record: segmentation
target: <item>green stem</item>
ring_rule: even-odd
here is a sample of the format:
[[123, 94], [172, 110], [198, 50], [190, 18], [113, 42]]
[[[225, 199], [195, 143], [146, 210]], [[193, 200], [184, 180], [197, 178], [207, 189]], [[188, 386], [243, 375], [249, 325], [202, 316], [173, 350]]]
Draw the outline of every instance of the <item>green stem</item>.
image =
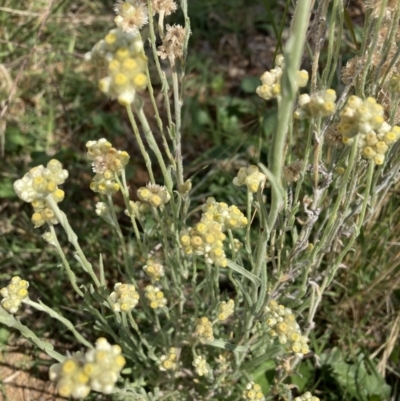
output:
[[65, 361], [66, 357], [62, 355], [55, 351], [53, 345], [37, 337], [36, 334], [18, 320], [11, 314], [7, 313], [0, 305], [0, 323], [10, 328], [14, 328], [20, 332], [22, 336], [29, 340], [48, 355], [52, 358], [56, 360], [61, 363]]
[[142, 106], [138, 106], [135, 110], [143, 129], [144, 134], [151, 150], [153, 151], [156, 156], [158, 162], [162, 171], [164, 178], [166, 187], [172, 198], [171, 202], [173, 202], [173, 185], [172, 180], [170, 174], [167, 170], [163, 157], [155, 139], [149, 124], [146, 116], [144, 113]]
[[149, 357], [153, 360], [158, 360], [154, 353], [154, 348], [151, 346], [143, 335], [134, 319], [131, 311], [128, 312], [128, 317], [131, 327], [135, 330], [138, 335], [141, 342], [145, 345], [149, 352]]
[[121, 247], [124, 261], [125, 269], [126, 273], [129, 278], [130, 282], [131, 282], [137, 286], [137, 284], [132, 274], [133, 268], [131, 259], [128, 254], [126, 248], [124, 237], [119, 224], [115, 210], [114, 204], [111, 195], [107, 195], [107, 199], [112, 219], [114, 223], [113, 225], [117, 234]]
[[326, 28], [325, 17], [327, 13], [328, 7], [331, 0], [323, 0], [321, 4], [318, 8], [316, 16], [320, 21], [319, 28], [315, 35], [313, 39], [315, 43], [314, 49], [315, 49], [313, 56], [312, 68], [310, 88], [311, 92], [312, 93], [316, 92], [317, 88], [317, 79], [319, 67], [319, 61], [321, 50], [321, 48], [324, 44], [326, 32], [325, 33]]
[[330, 234], [330, 230], [334, 225], [334, 224], [337, 219], [340, 206], [345, 198], [345, 195], [348, 189], [347, 184], [349, 180], [351, 172], [354, 174], [353, 168], [356, 160], [357, 153], [358, 155], [357, 137], [355, 137], [351, 150], [348, 163], [348, 166], [343, 176], [341, 186], [338, 194], [333, 208], [330, 213], [330, 217], [326, 225], [326, 229], [324, 231], [323, 238], [314, 246], [310, 260], [312, 261], [317, 254], [319, 253], [323, 246], [325, 241], [325, 237], [328, 237]]
[[84, 345], [90, 349], [94, 346], [88, 341], [76, 330], [74, 326], [69, 320], [62, 316], [54, 310], [41, 302], [37, 303], [28, 298], [23, 300], [23, 303], [30, 306], [39, 311], [47, 313], [51, 317], [61, 322], [64, 326], [68, 328], [79, 342]]
[[[365, 217], [368, 204], [371, 194], [371, 187], [373, 176], [375, 164], [373, 160], [370, 159], [367, 174], [367, 179], [362, 207], [359, 217], [357, 225], [355, 225], [353, 234], [351, 238], [344, 248], [341, 252], [336, 259], [334, 264], [327, 273], [320, 288], [317, 289], [316, 292], [315, 300], [311, 306], [309, 312], [308, 321], [310, 324], [312, 323], [317, 309], [322, 299], [322, 295], [326, 289], [331, 283], [343, 259], [351, 248], [354, 242], [358, 236], [364, 222]], [[307, 336], [313, 325], [311, 325], [306, 332], [306, 336]]]
[[52, 239], [52, 244], [56, 249], [61, 259], [63, 265], [66, 270], [68, 276], [72, 286], [78, 295], [82, 297], [83, 299], [84, 295], [83, 292], [80, 290], [76, 283], [76, 277], [70, 266], [60, 245], [53, 225], [49, 223], [49, 228], [51, 232], [53, 238]]
[[248, 189], [247, 192], [247, 209], [246, 207], [247, 215], [247, 225], [246, 229], [245, 246], [246, 252], [248, 255], [249, 259], [251, 263], [252, 269], [254, 269], [254, 264], [252, 251], [251, 246], [251, 227], [252, 213], [253, 193], [251, 193]]
[[153, 107], [155, 114], [155, 116], [159, 130], [160, 131], [163, 142], [164, 148], [170, 163], [173, 165], [174, 169], [176, 168], [174, 159], [171, 153], [169, 148], [167, 139], [164, 132], [163, 123], [159, 114], [153, 88], [151, 82], [149, 70], [147, 68], [146, 75], [147, 73], [148, 83], [148, 90]]
[[[343, 2], [340, 0], [339, 3], [339, 25], [337, 33], [338, 40], [336, 42], [336, 47], [334, 53], [334, 59], [332, 65], [332, 66], [328, 80], [325, 85], [325, 87], [330, 87], [333, 80], [335, 76], [337, 70], [336, 69], [337, 66], [341, 48], [342, 41], [341, 39], [343, 34], [344, 18], [344, 14], [345, 12], [343, 6]], [[335, 8], [335, 2], [333, 7]], [[333, 14], [333, 9], [332, 12]]]
[[100, 282], [97, 277], [90, 262], [88, 261], [81, 248], [78, 242], [78, 238], [69, 223], [67, 217], [64, 212], [62, 212], [55, 201], [50, 194], [46, 197], [46, 201], [48, 205], [52, 210], [55, 214], [61, 225], [67, 233], [68, 241], [72, 244], [76, 251], [76, 256], [83, 269], [90, 275], [93, 281], [97, 287], [101, 286]]
[[177, 178], [178, 188], [182, 185], [184, 181], [183, 174], [183, 165], [181, 145], [181, 111], [183, 102], [180, 95], [179, 88], [178, 75], [176, 71], [176, 65], [171, 63], [172, 71], [173, 91], [174, 99], [175, 121], [175, 136], [174, 140], [175, 148], [175, 157], [177, 169]]
[[[380, 7], [380, 12], [375, 28], [373, 35], [373, 40], [368, 48], [367, 59], [365, 63], [365, 67], [362, 74], [360, 82], [357, 86], [364, 98], [365, 94], [364, 92], [366, 79], [370, 68], [371, 68], [372, 63], [371, 63], [373, 55], [376, 53], [376, 48], [379, 38], [379, 31], [381, 27], [382, 23], [383, 17], [386, 11], [387, 1], [389, 0], [384, 0]], [[366, 18], [367, 22], [369, 20]]]
[[[329, 72], [332, 67], [331, 62], [332, 64], [332, 59], [334, 44], [336, 43], [335, 38], [336, 15], [337, 10], [337, 6], [338, 0], [334, 0], [331, 15], [329, 26], [329, 34], [328, 43], [327, 60], [322, 74], [321, 81], [321, 86], [326, 88], [327, 79]], [[326, 12], [324, 16], [325, 18]]]
[[131, 220], [132, 226], [134, 230], [135, 236], [141, 252], [144, 253], [144, 247], [139, 231], [136, 221], [135, 217], [132, 212], [130, 204], [129, 193], [129, 189], [127, 185], [126, 178], [125, 169], [124, 171], [123, 169], [121, 174], [122, 180], [121, 191], [123, 195], [125, 206], [128, 212], [129, 212], [129, 216]]
[[[158, 74], [162, 83], [162, 88], [161, 88], [164, 98], [165, 106], [167, 113], [168, 126], [171, 128], [173, 125], [172, 121], [171, 106], [169, 100], [169, 85], [166, 76], [161, 67], [158, 55], [157, 56], [157, 51], [156, 36], [154, 26], [154, 22], [152, 16], [149, 19], [149, 30], [150, 40], [153, 57], [156, 67]], [[151, 0], [148, 0], [148, 6], [149, 16], [153, 15], [152, 2]], [[171, 139], [173, 139], [170, 130], [169, 132]]]
[[146, 150], [140, 135], [134, 116], [132, 112], [131, 106], [127, 106], [126, 108], [131, 125], [134, 132], [135, 137], [138, 144], [143, 157], [145, 161], [145, 164], [149, 174], [151, 183], [155, 184], [155, 180], [154, 175], [152, 169], [152, 165], [151, 160], [147, 151]]
[[[285, 49], [285, 68], [284, 68], [281, 82], [282, 86], [282, 97], [279, 105], [278, 116], [278, 123], [276, 133], [274, 136], [273, 147], [272, 172], [275, 177], [278, 186], [282, 188], [281, 179], [282, 168], [284, 163], [284, 150], [289, 123], [293, 110], [293, 102], [296, 95], [295, 84], [296, 74], [299, 69], [305, 40], [306, 32], [310, 15], [311, 0], [299, 0], [296, 7], [293, 25], [293, 31]], [[268, 226], [271, 231], [277, 219], [279, 211], [282, 205], [282, 198], [276, 189], [272, 191], [271, 207]]]

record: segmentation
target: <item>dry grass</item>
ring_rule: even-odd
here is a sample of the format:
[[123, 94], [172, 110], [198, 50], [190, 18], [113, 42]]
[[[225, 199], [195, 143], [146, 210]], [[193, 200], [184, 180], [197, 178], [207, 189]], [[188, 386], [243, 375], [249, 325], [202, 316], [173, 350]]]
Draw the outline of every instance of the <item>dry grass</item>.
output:
[[15, 345], [7, 347], [0, 352], [0, 401], [59, 401], [64, 400], [57, 396], [55, 386], [46, 379], [47, 368], [44, 367], [32, 369], [38, 364], [38, 360], [48, 361], [50, 359], [44, 354], [32, 355], [32, 349], [26, 341], [18, 341]]

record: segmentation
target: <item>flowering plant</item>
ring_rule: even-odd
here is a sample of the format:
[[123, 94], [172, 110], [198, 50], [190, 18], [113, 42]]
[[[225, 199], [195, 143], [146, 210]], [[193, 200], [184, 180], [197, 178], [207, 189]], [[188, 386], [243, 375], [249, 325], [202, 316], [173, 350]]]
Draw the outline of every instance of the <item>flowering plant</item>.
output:
[[[19, 198], [33, 206], [32, 223], [36, 228], [47, 227], [42, 239], [56, 250], [83, 312], [93, 319], [97, 340], [95, 344], [78, 331], [73, 323], [44, 303], [31, 300], [28, 293], [28, 282], [16, 276], [1, 291], [1, 322], [17, 329], [58, 362], [50, 368], [50, 379], [56, 382], [59, 394], [64, 397], [85, 398], [93, 391], [124, 400], [214, 400], [223, 399], [266, 400], [278, 395], [285, 399], [318, 401], [318, 397], [306, 391], [303, 395], [294, 394], [288, 380], [305, 356], [318, 360], [310, 343], [317, 308], [364, 225], [400, 170], [400, 160], [396, 152], [400, 131], [391, 108], [379, 102], [379, 90], [389, 83], [389, 93], [398, 104], [398, 71], [394, 68], [397, 52], [387, 66], [361, 63], [338, 99], [332, 85], [340, 47], [335, 41], [336, 18], [343, 24], [343, 2], [335, 0], [329, 37], [317, 32], [310, 74], [300, 66], [310, 22], [311, 0], [298, 0], [285, 53], [276, 57], [275, 68], [264, 73], [256, 93], [265, 101], [278, 101], [278, 116], [270, 158], [241, 166], [231, 183], [246, 201], [233, 204], [202, 195], [197, 205], [192, 198], [192, 181], [184, 172], [182, 150], [182, 89], [190, 26], [186, 0], [180, 1], [180, 9], [173, 0], [121, 0], [115, 5], [116, 25], [85, 57], [98, 68], [102, 75], [98, 84], [100, 91], [125, 108], [151, 182], [132, 193], [125, 172], [131, 157], [126, 151], [117, 149], [105, 137], [86, 143], [87, 155], [94, 174], [89, 188], [101, 198], [92, 211], [109, 225], [119, 242], [115, 258], [120, 277], [114, 282], [100, 254], [99, 262], [89, 261], [77, 235], [61, 207], [69, 173], [57, 159], [35, 167], [14, 183], [14, 189]], [[66, 356], [60, 354], [14, 317], [23, 304], [46, 313], [63, 324], [86, 349]], [[377, 38], [386, 28], [386, 37], [393, 42], [373, 40], [366, 36], [362, 47], [370, 60], [377, 45], [388, 52], [394, 41], [394, 26], [381, 12], [372, 23]], [[255, 369], [271, 361], [275, 367], [275, 377], [268, 389], [256, 382]], [[151, 61], [160, 80], [167, 122], [162, 121], [152, 83]], [[129, 234], [121, 228], [115, 194], [120, 194], [130, 223]], [[72, 267], [59, 240], [60, 231], [65, 231], [79, 268]], [[322, 71], [318, 71], [319, 43], [326, 40], [329, 45], [328, 63]], [[178, 10], [183, 14], [184, 26], [165, 24], [164, 19]], [[146, 100], [152, 104], [157, 126], [150, 124], [143, 107]], [[328, 12], [326, 1], [315, 5], [318, 16]], [[143, 41], [142, 28], [148, 24], [150, 50]], [[86, 285], [77, 285], [77, 275], [87, 277]], [[378, 78], [379, 86], [369, 84], [373, 76]], [[158, 163], [161, 175], [152, 167]]]

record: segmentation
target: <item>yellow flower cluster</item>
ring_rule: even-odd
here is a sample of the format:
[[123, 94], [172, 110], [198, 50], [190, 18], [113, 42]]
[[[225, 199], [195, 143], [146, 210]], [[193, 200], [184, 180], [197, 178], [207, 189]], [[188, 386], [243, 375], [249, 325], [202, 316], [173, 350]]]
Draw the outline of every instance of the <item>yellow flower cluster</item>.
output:
[[307, 392], [302, 395], [294, 398], [293, 401], [320, 401], [320, 399], [318, 397], [314, 396], [309, 392]]
[[138, 303], [139, 299], [139, 295], [134, 286], [135, 285], [128, 284], [116, 283], [114, 287], [114, 291], [109, 295], [113, 303], [113, 310], [119, 312], [128, 312], [132, 310]]
[[159, 369], [162, 371], [173, 370], [177, 369], [177, 349], [172, 347], [171, 347], [167, 355], [162, 355], [160, 359]]
[[297, 323], [294, 315], [290, 309], [278, 304], [275, 300], [272, 300], [265, 309], [266, 321], [265, 321], [270, 337], [278, 337], [280, 344], [286, 344], [287, 352], [293, 352], [298, 356], [302, 356], [310, 351], [307, 342], [308, 342], [307, 338], [301, 335], [300, 327]]
[[391, 128], [388, 124], [384, 123], [381, 127], [377, 132], [372, 131], [365, 135], [361, 135], [359, 140], [358, 145], [362, 150], [362, 156], [367, 159], [373, 159], [377, 165], [382, 165], [385, 159], [385, 154], [388, 150], [391, 145], [397, 141], [400, 137], [400, 127], [396, 126]]
[[258, 166], [252, 165], [248, 167], [241, 167], [238, 172], [237, 176], [233, 180], [233, 184], [237, 186], [241, 186], [246, 185], [249, 192], [253, 193], [257, 192], [259, 187], [263, 188], [264, 185], [267, 178], [266, 175], [260, 172]]
[[97, 141], [88, 141], [86, 145], [87, 149], [87, 157], [92, 163], [93, 171], [96, 173], [90, 185], [90, 189], [95, 192], [106, 195], [111, 195], [117, 192], [120, 188], [119, 184], [116, 181], [116, 176], [120, 175], [122, 171], [128, 163], [130, 157], [127, 152], [117, 150], [105, 139], [103, 138]]
[[84, 368], [85, 361], [84, 357], [79, 354], [75, 354], [67, 359], [62, 363], [54, 365], [50, 368], [49, 376], [51, 381], [57, 381], [57, 388], [59, 395], [63, 397], [84, 398], [88, 396], [91, 390], [89, 380], [90, 380], [89, 376], [85, 373]]
[[150, 285], [145, 288], [145, 295], [148, 300], [149, 300], [150, 306], [152, 309], [161, 308], [167, 305], [167, 300], [164, 296], [163, 292], [156, 287], [151, 285]]
[[139, 220], [141, 220], [146, 212], [149, 210], [148, 204], [147, 203], [143, 203], [140, 201], [129, 201], [129, 205], [130, 209], [131, 210], [125, 209], [125, 215], [134, 217], [135, 218]]
[[93, 390], [105, 394], [111, 394], [118, 379], [120, 372], [125, 364], [125, 359], [121, 354], [121, 348], [117, 345], [110, 345], [105, 338], [98, 338], [95, 349], [89, 350], [84, 355], [77, 353], [67, 359], [62, 363], [55, 364], [50, 369], [50, 380], [57, 382], [58, 393], [63, 397], [84, 398]]
[[303, 119], [307, 118], [312, 117], [320, 118], [325, 117], [332, 115], [335, 111], [336, 107], [335, 103], [336, 97], [336, 91], [332, 89], [328, 89], [320, 93], [316, 93], [311, 95], [305, 94], [299, 95], [298, 108], [294, 113], [294, 117], [297, 119]]
[[14, 182], [14, 189], [18, 197], [22, 200], [31, 204], [34, 210], [31, 220], [36, 228], [41, 226], [47, 222], [51, 224], [57, 224], [58, 220], [46, 200], [46, 196], [51, 196], [54, 201], [58, 203], [64, 199], [64, 191], [57, 186], [63, 184], [68, 176], [68, 170], [62, 169], [62, 165], [57, 159], [53, 159], [48, 162], [46, 167], [41, 165], [34, 167], [20, 179]]
[[192, 363], [195, 369], [195, 372], [200, 376], [209, 376], [211, 372], [211, 368], [209, 364], [207, 362], [205, 357], [200, 355], [195, 358]]
[[96, 342], [96, 348], [88, 351], [87, 351], [85, 356], [86, 362], [83, 369], [90, 379], [90, 385], [92, 390], [106, 394], [111, 394], [113, 390], [114, 386], [118, 379], [120, 371], [121, 371], [125, 364], [125, 359], [121, 354], [121, 349], [119, 345], [110, 345], [105, 338], [99, 338]]
[[204, 255], [207, 263], [214, 264], [222, 267], [226, 267], [227, 261], [223, 246], [223, 241], [227, 238], [223, 231], [226, 229], [233, 229], [245, 227], [248, 224], [247, 219], [239, 209], [235, 205], [229, 206], [223, 202], [216, 202], [214, 198], [210, 197], [202, 207], [203, 212], [199, 223], [192, 227], [181, 231], [180, 236], [180, 243], [185, 253], [189, 255], [193, 253], [197, 255]]
[[92, 62], [97, 65], [103, 66], [114, 59], [115, 55], [119, 49], [128, 49], [129, 53], [136, 54], [143, 53], [143, 42], [140, 36], [136, 33], [126, 33], [119, 29], [111, 29], [105, 37], [95, 44], [91, 51], [85, 54], [85, 59]]
[[145, 89], [147, 85], [147, 77], [146, 72], [148, 60], [143, 51], [143, 43], [138, 32], [128, 33], [124, 32], [120, 29], [113, 29], [99, 42], [95, 45], [91, 52], [86, 55], [86, 59], [91, 60], [96, 63], [107, 65], [107, 76], [100, 79], [99, 84], [100, 91], [108, 95], [113, 99], [117, 99], [120, 104], [124, 106], [130, 105], [134, 100], [136, 92]]
[[212, 216], [204, 212], [200, 221], [194, 228], [190, 228], [187, 230], [182, 230], [180, 234], [180, 241], [184, 251], [188, 255], [193, 253], [199, 255], [204, 255], [207, 263], [214, 263], [219, 266], [224, 267], [227, 265], [227, 261], [223, 246], [223, 242], [227, 236], [222, 231], [222, 225], [214, 220]]
[[124, 106], [130, 105], [134, 100], [136, 92], [145, 89], [147, 86], [147, 78], [146, 73], [147, 59], [143, 54], [137, 55], [130, 54], [128, 48], [122, 48], [117, 51], [114, 59], [108, 63], [108, 75], [99, 81], [99, 87], [100, 91], [108, 95], [113, 99], [117, 99], [120, 104]]
[[[278, 55], [275, 60], [275, 68], [269, 71], [264, 72], [264, 73], [260, 78], [262, 85], [256, 88], [256, 92], [262, 99], [268, 100], [280, 96], [281, 92], [281, 79], [284, 67], [284, 59], [283, 55]], [[296, 83], [297, 87], [305, 87], [307, 84], [309, 76], [307, 71], [303, 70], [297, 72], [296, 79]]]
[[22, 279], [18, 276], [14, 276], [11, 280], [10, 284], [6, 287], [0, 288], [0, 294], [3, 298], [1, 302], [2, 307], [10, 313], [15, 314], [18, 310], [23, 300], [28, 297], [28, 290], [29, 285], [28, 281]]
[[[31, 222], [32, 222], [35, 228], [42, 227], [46, 222], [54, 225], [59, 223], [58, 219], [52, 209], [47, 206], [46, 200], [42, 199], [38, 199], [34, 201], [33, 200], [32, 204], [34, 212], [31, 218]], [[60, 202], [64, 196], [64, 191], [60, 190]]]
[[262, 401], [266, 400], [261, 390], [261, 386], [252, 382], [251, 382], [247, 384], [246, 388], [243, 392], [243, 398], [248, 401], [255, 401], [253, 400]]
[[[241, 251], [239, 250], [243, 248], [243, 243], [237, 239], [235, 237], [233, 240], [233, 250], [236, 252]], [[229, 249], [232, 249], [232, 244], [229, 244]]]
[[385, 158], [385, 154], [391, 145], [395, 143], [400, 137], [400, 127], [396, 126], [392, 127], [384, 121], [384, 114], [383, 107], [376, 103], [375, 99], [370, 97], [363, 101], [359, 98], [355, 96], [351, 96], [348, 101], [347, 105], [341, 113], [341, 119], [337, 128], [342, 135], [342, 140], [344, 144], [350, 145], [353, 141], [355, 135], [359, 136], [357, 145], [361, 150], [362, 156], [367, 159], [373, 159], [377, 165], [383, 165]]
[[195, 333], [197, 337], [198, 337], [201, 343], [206, 343], [214, 340], [212, 325], [208, 318], [204, 316], [196, 320], [196, 324]]
[[235, 305], [233, 300], [231, 299], [227, 302], [223, 302], [219, 305], [218, 312], [218, 318], [221, 322], [222, 321], [226, 319], [231, 315], [234, 313], [234, 309]]
[[218, 202], [212, 197], [208, 197], [206, 203], [202, 207], [202, 212], [212, 215], [214, 220], [222, 225], [222, 230], [229, 229], [243, 228], [247, 226], [248, 222], [247, 219], [237, 206], [233, 205], [228, 207], [226, 203], [222, 202]]
[[151, 206], [156, 208], [169, 202], [170, 198], [170, 194], [167, 191], [164, 186], [149, 183], [146, 187], [142, 187], [138, 189], [137, 194], [138, 198], [143, 202], [145, 202]]
[[159, 281], [164, 275], [164, 267], [161, 262], [161, 261], [154, 257], [149, 257], [146, 262], [146, 264], [143, 268], [143, 269], [148, 276], [154, 281]]
[[348, 139], [352, 138], [358, 134], [362, 134], [366, 135], [372, 131], [380, 128], [384, 122], [384, 108], [376, 102], [375, 98], [369, 97], [364, 100], [354, 95], [349, 98], [345, 107], [340, 114], [340, 121], [337, 128], [343, 136], [343, 142], [348, 144]]

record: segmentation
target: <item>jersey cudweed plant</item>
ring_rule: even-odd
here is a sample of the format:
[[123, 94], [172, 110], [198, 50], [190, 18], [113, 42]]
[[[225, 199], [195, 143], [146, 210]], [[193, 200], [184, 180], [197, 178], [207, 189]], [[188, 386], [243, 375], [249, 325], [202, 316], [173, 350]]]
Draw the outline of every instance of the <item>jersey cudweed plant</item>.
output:
[[[29, 283], [19, 277], [10, 277], [10, 283], [1, 290], [1, 322], [16, 329], [56, 360], [49, 373], [61, 396], [83, 399], [93, 392], [111, 395], [115, 400], [278, 400], [318, 401], [318, 389], [300, 395], [288, 382], [304, 356], [318, 360], [309, 342], [316, 312], [326, 289], [332, 288], [335, 275], [363, 227], [396, 178], [400, 168], [399, 144], [400, 128], [395, 123], [398, 103], [399, 51], [393, 51], [400, 13], [397, 2], [391, 18], [386, 17], [385, 8], [366, 19], [365, 35], [359, 52], [342, 73], [345, 84], [332, 88], [337, 73], [345, 10], [343, 0], [298, 0], [284, 53], [276, 57], [275, 68], [263, 74], [256, 92], [265, 102], [278, 102], [278, 118], [267, 160], [254, 160], [232, 177], [232, 185], [248, 201], [231, 204], [209, 197], [191, 199], [191, 180], [185, 176], [182, 160], [182, 87], [190, 30], [187, 0], [176, 3], [171, 0], [120, 0], [115, 4], [116, 24], [85, 58], [100, 70], [99, 90], [125, 108], [151, 181], [134, 193], [128, 186], [125, 167], [139, 157], [116, 148], [105, 138], [95, 138], [87, 143], [87, 156], [94, 174], [89, 188], [101, 198], [92, 210], [110, 226], [121, 247], [115, 255], [120, 278], [115, 282], [101, 258], [90, 262], [61, 204], [68, 187], [68, 171], [56, 160], [32, 168], [13, 185], [18, 198], [32, 205], [32, 225], [42, 231], [45, 242], [56, 249], [81, 309], [94, 328], [90, 341], [72, 322], [42, 302], [31, 300], [28, 293]], [[63, 356], [13, 316], [23, 312], [25, 304], [56, 319], [71, 332], [83, 350]], [[277, 368], [270, 388], [256, 383], [255, 370], [272, 362]], [[132, 237], [121, 229], [114, 199], [120, 193], [131, 225]], [[153, 72], [158, 75], [167, 121], [162, 120], [153, 86]], [[312, 56], [310, 72], [300, 67], [308, 36], [314, 35], [309, 48]], [[327, 19], [328, 31], [315, 29], [316, 19], [310, 22], [311, 13]], [[144, 102], [151, 104], [157, 122], [153, 127], [143, 109]], [[183, 15], [184, 26], [165, 23], [173, 12]], [[319, 68], [320, 49], [325, 41], [328, 48], [326, 64]], [[76, 260], [74, 264], [66, 257], [63, 230]], [[390, 106], [379, 102], [381, 90], [393, 98]], [[377, 51], [390, 57], [384, 66], [375, 60]], [[141, 37], [144, 25], [150, 34], [147, 42]], [[85, 285], [77, 285], [77, 276], [87, 278]]]

